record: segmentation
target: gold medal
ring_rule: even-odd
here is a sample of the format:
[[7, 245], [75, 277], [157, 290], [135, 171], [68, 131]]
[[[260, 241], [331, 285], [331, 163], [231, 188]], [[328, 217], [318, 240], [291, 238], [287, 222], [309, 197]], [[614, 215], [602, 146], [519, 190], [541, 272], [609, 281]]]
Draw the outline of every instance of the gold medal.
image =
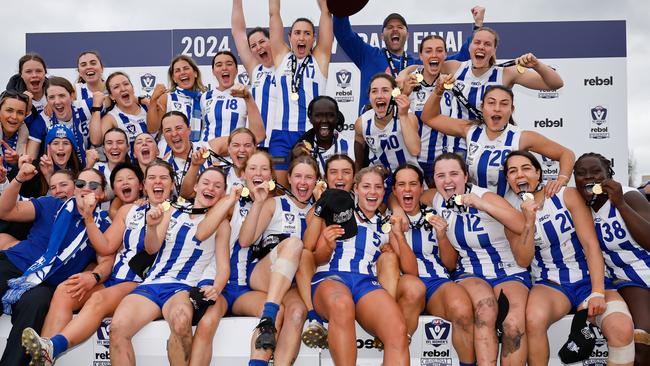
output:
[[207, 159], [210, 155], [210, 151], [208, 150], [207, 150], [203, 152], [202, 157], [203, 159]]
[[416, 76], [416, 80], [419, 84], [420, 83], [424, 80], [424, 76], [420, 73], [417, 73]]
[[531, 193], [528, 192], [524, 194], [522, 198], [524, 202], [525, 201], [530, 200], [534, 200], [534, 195]]
[[295, 101], [294, 102], [299, 100], [299, 94], [296, 92], [292, 92], [294, 93], [291, 93], [290, 97], [291, 101]]
[[240, 196], [245, 198], [249, 196], [250, 195], [250, 191], [247, 187], [243, 187], [241, 191]]
[[313, 151], [313, 147], [311, 143], [307, 141], [303, 141], [303, 143], [306, 149], [311, 151], [312, 149]]
[[431, 221], [434, 215], [432, 215], [434, 214], [430, 212], [425, 215], [425, 220], [429, 222]]
[[522, 74], [526, 72], [526, 68], [523, 66], [519, 64], [517, 64], [516, 67], [517, 72], [521, 74]]
[[391, 93], [392, 97], [399, 97], [397, 96], [401, 95], [401, 90], [397, 87], [393, 89]]
[[182, 205], [183, 204], [187, 201], [183, 198], [184, 197], [179, 196], [176, 201], [177, 203]]
[[271, 179], [268, 183], [269, 191], [273, 191], [275, 189], [276, 185], [274, 181], [272, 180]]
[[453, 89], [454, 85], [453, 83], [444, 83], [443, 85], [444, 89], [449, 90]]
[[392, 228], [392, 226], [391, 224], [387, 222], [382, 225], [381, 228], [382, 233], [386, 233], [385, 234], [390, 232]]
[[169, 201], [164, 201], [161, 205], [163, 212], [168, 212], [171, 207], [171, 205]]
[[603, 193], [602, 185], [600, 183], [596, 183], [592, 188], [592, 190], [593, 194], [598, 195]]
[[454, 201], [456, 205], [461, 206], [463, 203], [463, 199], [462, 195], [457, 195], [454, 197]]

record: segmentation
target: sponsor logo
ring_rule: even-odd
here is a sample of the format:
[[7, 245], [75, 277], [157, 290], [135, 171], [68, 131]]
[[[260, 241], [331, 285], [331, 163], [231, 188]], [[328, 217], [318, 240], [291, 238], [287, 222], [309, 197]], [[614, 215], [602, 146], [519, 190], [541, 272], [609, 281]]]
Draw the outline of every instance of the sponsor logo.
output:
[[602, 78], [601, 79], [598, 75], [594, 78], [588, 78], [584, 79], [584, 86], [611, 86], [614, 84], [613, 80], [613, 76], [609, 76]]
[[356, 341], [357, 349], [378, 349], [375, 347], [375, 343], [373, 339], [357, 339]]
[[245, 85], [249, 85], [250, 81], [250, 80], [249, 76], [247, 72], [241, 72], [243, 73], [239, 73], [237, 77], [239, 83]]
[[349, 209], [342, 212], [333, 214], [333, 218], [332, 219], [334, 223], [340, 224], [346, 222], [351, 219], [353, 214], [353, 209]]
[[547, 214], [542, 216], [537, 220], [541, 222], [548, 220], [550, 218], [550, 214]]
[[141, 88], [145, 94], [148, 94], [152, 92], [155, 86], [156, 78], [155, 76], [149, 73], [146, 73], [140, 77]]
[[448, 350], [439, 351], [434, 349], [435, 350], [427, 351], [423, 351], [422, 356], [423, 357], [433, 358], [444, 357], [449, 357], [450, 355], [450, 351]]
[[340, 69], [335, 75], [336, 80], [339, 90], [335, 91], [335, 100], [340, 103], [348, 103], [354, 101], [353, 89], [345, 90], [350, 87], [352, 79], [352, 72], [345, 69]]
[[421, 101], [425, 101], [426, 97], [426, 92], [422, 90], [418, 90], [416, 93], [416, 97], [418, 101], [423, 102]]
[[[595, 338], [596, 342], [595, 346], [591, 354], [589, 359], [583, 361], [583, 366], [603, 366], [607, 365], [607, 360], [609, 355], [608, 348], [606, 341], [601, 331], [594, 325], [588, 322], [588, 325], [591, 330], [590, 335]], [[584, 330], [588, 329], [585, 326]]]
[[542, 155], [542, 177], [544, 181], [552, 180], [556, 178], [559, 173], [559, 162], [553, 160], [546, 157]]
[[559, 96], [559, 92], [556, 90], [539, 90], [538, 93], [538, 98], [543, 99], [551, 99], [558, 98]]
[[560, 119], [554, 120], [547, 118], [543, 120], [535, 120], [534, 123], [534, 127], [539, 128], [552, 128], [563, 127], [563, 118], [561, 117]]
[[93, 346], [94, 350], [93, 361], [92, 366], [111, 366], [109, 347], [109, 338], [110, 330], [111, 318], [107, 318], [103, 319], [96, 333], [96, 340]]
[[602, 106], [597, 106], [590, 109], [591, 119], [592, 121], [589, 136], [589, 138], [594, 139], [605, 139], [610, 137], [607, 120], [608, 114], [608, 109]]

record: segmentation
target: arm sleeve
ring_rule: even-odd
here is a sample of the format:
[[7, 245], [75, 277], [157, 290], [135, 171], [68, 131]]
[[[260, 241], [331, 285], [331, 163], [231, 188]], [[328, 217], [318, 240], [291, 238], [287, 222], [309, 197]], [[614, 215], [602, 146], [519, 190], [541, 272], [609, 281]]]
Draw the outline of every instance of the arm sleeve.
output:
[[454, 54], [448, 55], [446, 59], [449, 60], [466, 61], [470, 59], [469, 46], [472, 41], [473, 37], [471, 36], [466, 39], [466, 40], [462, 45], [460, 50], [456, 53]]
[[355, 64], [357, 67], [361, 68], [365, 61], [365, 55], [372, 51], [373, 47], [369, 45], [357, 34], [353, 31], [348, 17], [341, 17], [333, 16], [333, 31], [338, 43], [341, 47]]

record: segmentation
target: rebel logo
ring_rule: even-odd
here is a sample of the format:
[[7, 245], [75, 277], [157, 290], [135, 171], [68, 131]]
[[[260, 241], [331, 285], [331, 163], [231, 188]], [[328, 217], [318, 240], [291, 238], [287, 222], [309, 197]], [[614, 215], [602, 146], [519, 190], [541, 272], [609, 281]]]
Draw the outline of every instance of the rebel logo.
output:
[[552, 128], [563, 127], [563, 119], [562, 117], [560, 118], [555, 120], [547, 118], [546, 118], [542, 120], [535, 120], [534, 123], [534, 127], [539, 128]]
[[598, 76], [594, 77], [596, 78], [588, 78], [584, 79], [584, 86], [612, 86], [613, 84], [613, 76], [609, 76], [607, 77], [601, 78]]

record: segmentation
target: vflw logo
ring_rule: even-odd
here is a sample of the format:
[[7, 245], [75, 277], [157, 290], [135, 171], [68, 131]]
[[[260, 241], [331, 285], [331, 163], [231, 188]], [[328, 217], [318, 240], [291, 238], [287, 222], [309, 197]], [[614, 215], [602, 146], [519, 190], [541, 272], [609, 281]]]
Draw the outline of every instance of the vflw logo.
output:
[[152, 92], [155, 86], [156, 78], [155, 76], [149, 73], [146, 73], [140, 77], [141, 87], [144, 92], [148, 94], [148, 93]]
[[345, 89], [350, 86], [352, 77], [352, 73], [346, 69], [342, 69], [335, 74], [336, 76], [337, 84], [340, 88]]
[[438, 317], [425, 325], [425, 329], [426, 343], [435, 347], [448, 343], [449, 336], [451, 327], [451, 323], [439, 318]]
[[238, 78], [239, 83], [243, 85], [249, 85], [250, 81], [250, 80], [249, 76], [247, 72], [243, 72], [239, 74], [238, 74], [237, 78]]
[[608, 118], [608, 109], [600, 105], [590, 109], [591, 119], [591, 125], [589, 137], [592, 139], [605, 139], [610, 137], [607, 118]]

